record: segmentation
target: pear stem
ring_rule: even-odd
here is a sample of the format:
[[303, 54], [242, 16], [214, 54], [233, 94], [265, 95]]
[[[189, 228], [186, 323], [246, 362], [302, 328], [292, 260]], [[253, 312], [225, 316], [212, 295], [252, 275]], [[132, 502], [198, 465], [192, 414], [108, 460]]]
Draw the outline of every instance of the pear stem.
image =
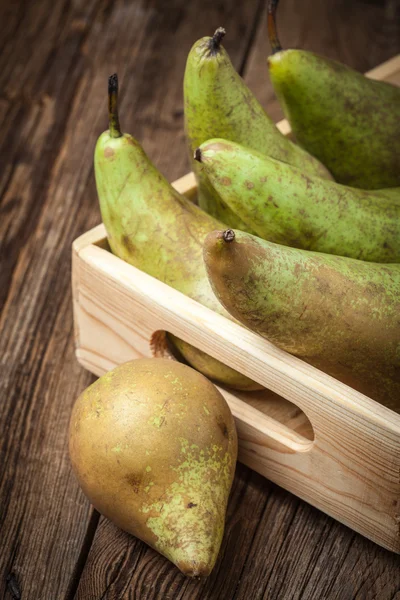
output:
[[267, 13], [268, 13], [267, 19], [268, 35], [272, 51], [272, 55], [282, 50], [282, 47], [279, 41], [277, 33], [276, 20], [276, 11], [279, 0], [269, 0], [268, 3]]
[[194, 153], [194, 154], [193, 158], [197, 161], [201, 163], [202, 161], [202, 153], [200, 148], [197, 148]]
[[109, 77], [108, 82], [108, 101], [109, 123], [109, 129], [110, 137], [115, 138], [121, 137], [122, 133], [120, 128], [118, 112], [118, 77], [116, 73]]
[[209, 47], [211, 54], [215, 54], [219, 51], [222, 39], [223, 39], [226, 33], [226, 31], [223, 27], [219, 27], [215, 32], [209, 42]]
[[222, 236], [224, 241], [229, 243], [235, 240], [235, 233], [232, 229], [228, 229], [223, 232], [223, 236]]

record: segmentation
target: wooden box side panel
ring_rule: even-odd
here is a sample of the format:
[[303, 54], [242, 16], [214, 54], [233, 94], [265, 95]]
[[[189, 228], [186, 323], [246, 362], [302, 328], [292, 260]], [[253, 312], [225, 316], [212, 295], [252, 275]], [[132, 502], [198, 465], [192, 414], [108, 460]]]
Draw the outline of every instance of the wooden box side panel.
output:
[[[400, 552], [400, 417], [300, 361], [275, 350], [263, 340], [179, 294], [103, 251], [105, 236], [104, 226], [100, 225], [75, 241], [73, 255], [73, 289], [76, 351], [79, 362], [95, 374], [100, 375], [120, 363], [142, 356], [152, 356], [150, 338], [155, 329], [164, 329], [172, 332], [294, 402], [308, 415], [314, 428], [315, 440], [311, 442], [243, 401], [231, 392], [221, 389], [235, 417], [240, 441], [240, 461], [342, 522], [390, 550]], [[400, 55], [369, 72], [366, 76], [400, 85]], [[189, 197], [194, 197], [197, 187], [192, 173], [174, 183], [176, 188]], [[276, 125], [286, 136], [291, 134], [289, 123], [282, 121]], [[161, 295], [168, 302], [156, 302], [157, 294]]]
[[249, 466], [349, 526], [391, 550], [400, 551], [399, 537], [400, 457], [400, 417], [298, 360], [277, 350], [254, 334], [201, 306], [165, 285], [125, 263], [100, 247], [90, 244], [74, 254], [74, 306], [77, 331], [77, 357], [82, 364], [98, 375], [120, 363], [139, 356], [151, 356], [150, 339], [155, 330], [168, 330], [252, 377], [300, 406], [310, 418], [315, 430], [315, 442], [308, 441], [243, 402], [232, 393], [223, 392], [236, 418], [240, 442], [240, 459]]

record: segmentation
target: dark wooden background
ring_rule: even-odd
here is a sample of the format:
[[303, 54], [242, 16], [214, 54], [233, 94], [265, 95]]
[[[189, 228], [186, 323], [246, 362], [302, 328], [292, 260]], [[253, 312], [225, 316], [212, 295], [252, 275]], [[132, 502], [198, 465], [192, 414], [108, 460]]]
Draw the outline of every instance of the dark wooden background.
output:
[[[70, 286], [70, 252], [73, 239], [100, 221], [91, 160], [96, 138], [106, 127], [106, 76], [117, 70], [121, 81], [121, 122], [125, 130], [135, 134], [161, 170], [172, 180], [188, 171], [182, 125], [182, 80], [186, 56], [194, 41], [222, 24], [227, 30], [225, 45], [234, 63], [275, 119], [281, 115], [269, 85], [265, 59], [268, 54], [264, 0], [37, 0], [29, 2], [4, 0], [0, 6], [0, 137], [1, 169], [0, 192], [0, 406], [1, 417], [0, 598], [30, 600], [171, 599], [277, 599], [400, 600], [400, 559], [358, 535], [239, 464], [231, 496], [223, 545], [215, 571], [206, 581], [192, 581], [183, 577], [169, 562], [132, 537], [121, 532], [91, 509], [72, 475], [67, 452], [67, 429], [73, 400], [94, 378], [75, 361]], [[333, 0], [280, 0], [279, 23], [282, 44], [316, 50], [365, 71], [400, 51], [399, 1]]]

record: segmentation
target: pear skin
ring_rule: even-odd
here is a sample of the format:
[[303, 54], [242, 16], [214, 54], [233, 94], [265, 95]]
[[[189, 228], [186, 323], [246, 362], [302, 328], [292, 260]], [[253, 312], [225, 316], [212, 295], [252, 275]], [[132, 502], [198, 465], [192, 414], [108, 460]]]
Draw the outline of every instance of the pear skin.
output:
[[225, 203], [260, 237], [269, 241], [302, 249], [334, 254], [368, 261], [385, 263], [400, 262], [400, 188], [388, 190], [362, 190], [304, 174], [301, 170], [230, 141], [215, 139], [202, 144], [195, 154], [209, 180]]
[[139, 359], [124, 364], [105, 374], [82, 393], [75, 403], [70, 421], [69, 448], [73, 470], [83, 491], [95, 508], [121, 528], [139, 538], [172, 561], [186, 576], [206, 576], [211, 572], [218, 555], [223, 535], [226, 508], [237, 459], [237, 437], [233, 417], [223, 397], [211, 382], [190, 367], [168, 359]]
[[343, 257], [306, 251], [275, 244], [239, 231], [226, 230], [208, 234], [204, 246], [204, 257], [209, 277], [216, 295], [228, 311], [247, 327], [269, 340], [280, 348], [296, 356], [399, 413], [400, 410], [400, 264], [376, 264]]
[[277, 97], [291, 126], [297, 142], [326, 166], [338, 182], [354, 187], [369, 189], [400, 186], [400, 89], [391, 84], [372, 80], [340, 63], [308, 51], [293, 49], [282, 50], [278, 40], [274, 21], [277, 2], [269, 2], [269, 25], [270, 39], [273, 53], [268, 59], [270, 78]]
[[246, 227], [224, 204], [203, 175], [197, 164], [193, 159], [193, 153], [198, 146], [210, 138], [220, 137], [240, 143], [277, 159], [285, 161], [302, 169], [306, 173], [326, 178], [332, 178], [326, 168], [317, 160], [282, 134], [276, 127], [233, 66], [227, 53], [221, 44], [225, 30], [219, 27], [213, 37], [203, 37], [195, 43], [188, 56], [184, 78], [184, 107], [185, 129], [188, 142], [192, 167], [198, 179], [199, 205], [209, 213], [231, 226], [241, 229]]
[[[182, 195], [177, 192], [151, 162], [138, 142], [130, 134], [122, 134], [119, 124], [117, 106], [117, 96], [118, 86], [116, 76], [111, 76], [109, 84], [109, 130], [100, 135], [95, 148], [94, 159], [96, 183], [101, 213], [112, 252], [122, 259], [219, 313], [227, 314], [214, 295], [207, 278], [202, 256], [202, 244], [206, 234], [216, 228], [221, 228], [221, 223], [205, 213]], [[245, 390], [260, 389], [260, 385], [181, 340], [178, 347], [183, 356], [193, 367], [201, 369], [205, 364], [207, 375], [227, 386]], [[170, 336], [176, 343], [177, 338]]]

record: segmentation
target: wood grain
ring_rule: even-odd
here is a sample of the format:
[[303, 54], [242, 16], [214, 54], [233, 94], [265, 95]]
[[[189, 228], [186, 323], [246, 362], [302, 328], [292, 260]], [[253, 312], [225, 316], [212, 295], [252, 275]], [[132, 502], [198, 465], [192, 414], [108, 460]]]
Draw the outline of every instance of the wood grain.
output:
[[[0, 513], [0, 597], [10, 600], [18, 589], [23, 600], [71, 600], [76, 595], [85, 598], [242, 598], [261, 593], [270, 598], [288, 599], [298, 580], [310, 596], [340, 598], [340, 590], [345, 589], [348, 598], [396, 598], [400, 589], [399, 565], [397, 559], [279, 489], [245, 467], [239, 467], [231, 500], [221, 568], [206, 582], [187, 582], [164, 560], [102, 519], [95, 535], [98, 520], [72, 478], [67, 454], [66, 433], [72, 401], [94, 379], [78, 366], [74, 358], [70, 285], [70, 246], [73, 239], [100, 221], [92, 169], [92, 153], [96, 138], [106, 126], [105, 80], [117, 69], [121, 80], [121, 123], [142, 141], [156, 163], [171, 180], [186, 172], [187, 162], [183, 142], [181, 84], [186, 54], [194, 40], [224, 24], [228, 30], [226, 45], [236, 66], [243, 70], [252, 47], [255, 21], [265, 3], [254, 0], [246, 3], [171, 0], [167, 3], [154, 0], [73, 0], [25, 2], [21, 0], [0, 4], [0, 125], [0, 167], [0, 370], [1, 410]], [[387, 58], [395, 49], [365, 65], [372, 37], [366, 42], [361, 27], [354, 28], [349, 55], [355, 56], [353, 65], [362, 70]], [[299, 542], [304, 539], [310, 553], [314, 538], [302, 537], [329, 522], [333, 526], [319, 541], [319, 558], [312, 553], [305, 572], [299, 557]], [[385, 3], [372, 10], [356, 1], [353, 22], [361, 17], [368, 30], [379, 30]], [[302, 12], [301, 29], [309, 38], [325, 35], [309, 2]], [[342, 1], [331, 18], [333, 30], [348, 17], [348, 10]], [[338, 574], [333, 596], [324, 582]], [[266, 593], [267, 566], [274, 565]], [[290, 533], [293, 542], [279, 550]], [[329, 44], [333, 49], [338, 43], [332, 35]], [[391, 0], [385, 6], [399, 6]], [[264, 54], [259, 69], [264, 69]]]

